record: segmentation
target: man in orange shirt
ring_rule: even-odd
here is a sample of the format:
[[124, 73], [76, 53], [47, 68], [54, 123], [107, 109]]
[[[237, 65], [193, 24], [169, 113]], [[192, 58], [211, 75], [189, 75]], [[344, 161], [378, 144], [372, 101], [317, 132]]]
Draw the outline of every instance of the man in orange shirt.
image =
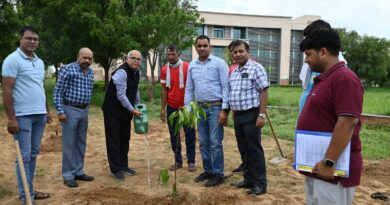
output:
[[[161, 73], [161, 82], [162, 86], [161, 97], [161, 110], [160, 117], [163, 122], [165, 122], [167, 117], [169, 119], [170, 114], [176, 111], [180, 108], [184, 106], [184, 97], [187, 74], [188, 66], [188, 62], [185, 62], [180, 59], [180, 53], [175, 45], [172, 45], [167, 48], [167, 57], [168, 63], [162, 68]], [[195, 160], [195, 128], [184, 128], [185, 136], [186, 150], [188, 167], [188, 171], [192, 172], [196, 171]], [[170, 136], [171, 146], [175, 156], [175, 163], [168, 168], [172, 171], [182, 167], [182, 162], [180, 132], [176, 136], [174, 133], [174, 125], [171, 127], [168, 121], [168, 125]]]

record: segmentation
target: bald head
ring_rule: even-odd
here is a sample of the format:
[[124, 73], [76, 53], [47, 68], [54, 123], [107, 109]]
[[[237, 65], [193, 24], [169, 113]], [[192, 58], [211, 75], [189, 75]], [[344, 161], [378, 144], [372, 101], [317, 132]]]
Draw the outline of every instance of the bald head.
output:
[[77, 59], [80, 66], [83, 70], [87, 70], [92, 63], [93, 61], [93, 53], [91, 49], [84, 47], [79, 50], [78, 57]]
[[130, 68], [134, 70], [140, 69], [139, 68], [141, 64], [142, 58], [142, 54], [137, 50], [132, 50], [128, 53], [126, 61]]

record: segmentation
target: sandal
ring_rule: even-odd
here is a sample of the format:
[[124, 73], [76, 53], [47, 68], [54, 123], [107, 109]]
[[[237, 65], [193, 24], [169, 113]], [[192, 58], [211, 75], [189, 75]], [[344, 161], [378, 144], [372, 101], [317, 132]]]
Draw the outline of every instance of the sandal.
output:
[[376, 192], [372, 194], [371, 193], [371, 198], [375, 199], [379, 199], [384, 201], [388, 201], [388, 198], [385, 193], [381, 192]]
[[37, 191], [34, 191], [34, 199], [36, 200], [40, 200], [45, 199], [50, 197], [50, 193], [46, 193]]

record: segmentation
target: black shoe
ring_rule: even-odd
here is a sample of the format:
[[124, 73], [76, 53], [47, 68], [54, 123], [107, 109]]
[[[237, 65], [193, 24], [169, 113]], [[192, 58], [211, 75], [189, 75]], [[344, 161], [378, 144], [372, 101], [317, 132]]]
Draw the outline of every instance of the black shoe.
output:
[[199, 182], [203, 182], [204, 181], [212, 178], [213, 176], [214, 178], [214, 175], [206, 172], [204, 172], [202, 173], [194, 179], [194, 182], [199, 183]]
[[118, 172], [113, 174], [113, 175], [115, 179], [115, 180], [120, 181], [124, 181], [125, 179], [125, 178], [122, 172], [120, 171]]
[[266, 193], [266, 188], [262, 187], [261, 189], [260, 187], [255, 185], [256, 186], [254, 186], [248, 191], [247, 192], [248, 195], [253, 195], [251, 194], [256, 195], [261, 195]]
[[214, 176], [214, 177], [207, 181], [205, 184], [206, 187], [211, 187], [218, 186], [224, 183], [224, 177], [216, 176]]
[[86, 181], [93, 181], [94, 179], [94, 177], [86, 175], [87, 174], [82, 174], [84, 175], [75, 176], [75, 180]]
[[136, 171], [128, 167], [123, 170], [122, 171], [123, 173], [129, 175], [127, 176], [132, 176], [136, 175]]
[[69, 187], [72, 188], [78, 187], [78, 186], [77, 182], [73, 179], [69, 179], [71, 180], [64, 180], [64, 184]]
[[235, 169], [232, 170], [233, 173], [238, 173], [243, 172], [243, 164], [244, 163], [240, 164], [240, 166]]
[[236, 183], [232, 183], [231, 185], [236, 187], [238, 188], [242, 188], [249, 189], [253, 187], [254, 186], [250, 183], [244, 180], [243, 181]]

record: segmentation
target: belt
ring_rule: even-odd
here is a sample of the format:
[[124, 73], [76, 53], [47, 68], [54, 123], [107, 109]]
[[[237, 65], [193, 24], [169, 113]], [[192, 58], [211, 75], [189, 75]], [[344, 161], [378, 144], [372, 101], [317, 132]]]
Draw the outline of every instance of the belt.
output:
[[65, 100], [63, 102], [64, 106], [65, 105], [81, 109], [85, 109], [88, 105], [87, 103], [85, 104], [78, 104]]
[[247, 110], [235, 110], [234, 113], [238, 115], [240, 115], [248, 113], [259, 110], [259, 107], [253, 107], [255, 108], [251, 108]]
[[222, 101], [220, 99], [220, 101], [204, 102], [197, 102], [199, 106], [200, 106], [204, 108], [208, 108], [214, 106], [218, 106], [222, 105]]

